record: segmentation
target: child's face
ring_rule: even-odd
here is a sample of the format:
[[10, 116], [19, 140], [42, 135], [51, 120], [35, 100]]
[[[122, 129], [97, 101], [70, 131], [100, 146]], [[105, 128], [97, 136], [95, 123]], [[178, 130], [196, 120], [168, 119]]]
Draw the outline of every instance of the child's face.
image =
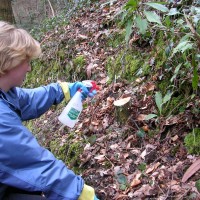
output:
[[28, 59], [24, 61], [16, 67], [7, 72], [7, 77], [9, 80], [11, 84], [10, 86], [12, 87], [21, 86], [23, 82], [25, 79], [27, 72], [30, 72], [31, 71], [31, 67], [30, 62]]

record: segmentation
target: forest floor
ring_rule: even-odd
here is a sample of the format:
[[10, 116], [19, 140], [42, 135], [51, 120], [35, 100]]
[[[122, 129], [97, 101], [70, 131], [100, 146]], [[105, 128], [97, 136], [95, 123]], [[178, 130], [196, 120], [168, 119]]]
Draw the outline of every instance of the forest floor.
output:
[[[69, 25], [65, 27], [66, 37], [77, 41], [76, 50], [87, 58], [87, 63], [86, 72], [89, 80], [94, 77], [101, 89], [98, 92], [93, 100], [86, 100], [87, 106], [80, 115], [79, 121], [74, 129], [76, 135], [73, 141], [78, 141], [85, 137], [89, 138], [90, 142], [85, 146], [80, 158], [81, 162], [80, 166], [84, 168], [82, 176], [87, 184], [93, 186], [100, 200], [116, 200], [151, 199], [164, 200], [173, 199], [177, 200], [188, 199], [200, 199], [200, 194], [195, 186], [195, 182], [200, 179], [200, 171], [197, 169], [200, 164], [199, 157], [188, 154], [184, 145], [184, 138], [191, 129], [190, 124], [200, 124], [200, 119], [198, 115], [194, 115], [191, 111], [194, 106], [192, 101], [189, 103], [186, 110], [177, 115], [166, 118], [146, 120], [145, 119], [148, 113], [153, 113], [156, 109], [155, 101], [153, 96], [149, 95], [149, 91], [156, 91], [156, 83], [157, 79], [152, 72], [152, 77], [146, 81], [143, 79], [137, 79], [135, 83], [130, 83], [123, 81], [107, 84], [107, 76], [105, 68], [106, 57], [115, 55], [117, 48], [115, 49], [104, 46], [105, 40], [109, 35], [120, 30], [110, 22], [121, 9], [125, 1], [113, 1], [113, 3], [103, 4], [107, 2], [101, 0], [98, 7], [94, 6], [82, 9], [77, 16], [72, 18]], [[130, 97], [127, 111], [128, 113], [127, 122], [121, 121], [117, 115], [117, 107], [113, 104], [117, 100], [121, 99]], [[69, 135], [64, 134], [64, 129], [60, 128], [63, 141], [68, 140]], [[46, 120], [59, 123], [51, 118], [51, 110], [46, 116]], [[44, 37], [44, 43], [55, 36], [49, 34]], [[186, 174], [186, 171], [193, 163], [197, 165]], [[196, 102], [200, 102], [200, 98], [196, 97]]]

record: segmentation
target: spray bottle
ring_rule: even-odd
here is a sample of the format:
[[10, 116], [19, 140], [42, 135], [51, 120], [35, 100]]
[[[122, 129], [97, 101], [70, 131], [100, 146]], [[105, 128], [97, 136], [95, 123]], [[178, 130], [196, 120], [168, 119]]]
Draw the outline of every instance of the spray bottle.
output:
[[[72, 98], [62, 112], [59, 116], [58, 118], [60, 122], [67, 126], [71, 128], [73, 128], [78, 120], [78, 118], [83, 108], [82, 103], [82, 98], [81, 89], [79, 89]], [[88, 80], [81, 82], [88, 88], [90, 88], [90, 92], [92, 92], [94, 90], [98, 90], [99, 88], [99, 86], [97, 86], [95, 81]]]

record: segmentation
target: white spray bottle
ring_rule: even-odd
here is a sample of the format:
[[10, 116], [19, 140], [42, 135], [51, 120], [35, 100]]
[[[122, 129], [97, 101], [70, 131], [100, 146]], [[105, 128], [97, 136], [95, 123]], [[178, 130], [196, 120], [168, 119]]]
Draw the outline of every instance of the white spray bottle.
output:
[[[62, 112], [59, 116], [58, 118], [60, 122], [67, 126], [71, 128], [73, 128], [78, 120], [78, 118], [83, 108], [82, 103], [82, 97], [81, 90], [79, 89], [72, 98]], [[86, 87], [91, 88], [90, 91], [99, 89], [99, 87], [97, 86], [95, 81], [84, 81], [82, 82]]]

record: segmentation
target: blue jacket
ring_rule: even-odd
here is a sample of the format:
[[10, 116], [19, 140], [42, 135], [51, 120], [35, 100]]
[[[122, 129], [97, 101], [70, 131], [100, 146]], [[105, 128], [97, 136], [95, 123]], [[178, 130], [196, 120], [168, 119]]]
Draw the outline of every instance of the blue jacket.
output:
[[78, 199], [83, 188], [84, 182], [82, 178], [74, 174], [73, 171], [69, 170], [62, 161], [56, 159], [50, 151], [40, 146], [33, 135], [22, 123], [22, 121], [37, 118], [49, 109], [54, 104], [58, 104], [64, 99], [64, 95], [60, 86], [58, 83], [52, 83], [47, 86], [31, 89], [14, 88], [6, 93], [0, 90], [0, 167], [0, 191], [2, 191], [7, 185], [28, 191], [42, 191], [49, 200], [76, 200]]

